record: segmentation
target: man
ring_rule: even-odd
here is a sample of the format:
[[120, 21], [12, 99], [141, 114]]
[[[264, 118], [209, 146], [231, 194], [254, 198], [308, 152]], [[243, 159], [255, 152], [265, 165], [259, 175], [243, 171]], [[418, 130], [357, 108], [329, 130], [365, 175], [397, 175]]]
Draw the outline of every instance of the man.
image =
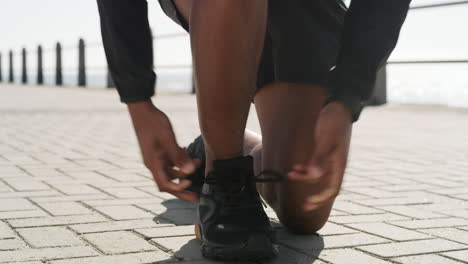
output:
[[[228, 260], [256, 260], [274, 257], [278, 252], [275, 236], [264, 211], [259, 194], [274, 209], [283, 225], [294, 232], [304, 234], [314, 233], [325, 224], [336, 196], [339, 192], [346, 164], [353, 122], [357, 121], [364, 102], [371, 94], [378, 68], [385, 62], [396, 44], [401, 26], [406, 16], [410, 0], [353, 0], [348, 12], [340, 0], [159, 0], [166, 14], [190, 32], [196, 80], [199, 118], [203, 139], [199, 138], [188, 148], [193, 160], [177, 144], [168, 118], [151, 103], [155, 78], [152, 68], [152, 47], [145, 0], [98, 0], [103, 38], [110, 69], [122, 101], [127, 104], [139, 142], [145, 164], [152, 173], [159, 189], [173, 194], [181, 199], [195, 201], [199, 199], [197, 232], [202, 242], [202, 252], [205, 257]], [[255, 103], [263, 137], [244, 130], [251, 100]], [[203, 188], [196, 193], [190, 181], [183, 179], [188, 176], [195, 183], [202, 182]], [[204, 160], [204, 170], [198, 169], [198, 160]], [[182, 179], [178, 184], [171, 181], [177, 178]], [[288, 175], [280, 183], [281, 175]]]

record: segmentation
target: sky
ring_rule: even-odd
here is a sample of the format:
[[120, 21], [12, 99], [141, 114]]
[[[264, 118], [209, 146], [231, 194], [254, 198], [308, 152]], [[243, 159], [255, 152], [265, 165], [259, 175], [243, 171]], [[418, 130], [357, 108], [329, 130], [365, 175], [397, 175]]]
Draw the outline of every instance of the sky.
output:
[[[3, 55], [2, 66], [6, 70], [7, 62], [7, 53], [11, 48], [15, 53], [15, 68], [19, 68], [19, 54], [22, 47], [26, 48], [29, 52], [28, 65], [30, 69], [35, 69], [35, 51], [39, 43], [47, 50], [44, 56], [46, 72], [54, 66], [54, 54], [51, 50], [59, 40], [66, 48], [63, 55], [65, 71], [73, 71], [77, 64], [77, 52], [75, 48], [80, 37], [84, 38], [87, 44], [101, 41], [97, 4], [95, 0], [2, 0], [2, 7], [0, 11], [0, 51]], [[406, 22], [402, 30], [399, 43], [391, 58], [400, 60], [413, 59], [468, 59], [468, 36], [465, 29], [468, 24], [468, 5], [410, 11]], [[171, 40], [160, 40], [155, 43], [156, 49], [155, 57], [157, 65], [179, 64], [190, 64], [190, 50], [187, 36]], [[184, 32], [163, 14], [156, 0], [148, 0], [150, 22], [155, 35], [179, 32]], [[92, 67], [96, 70], [105, 65], [105, 61], [102, 47], [98, 46], [87, 50], [87, 65]], [[454, 2], [449, 0], [413, 0], [413, 5], [448, 2]]]

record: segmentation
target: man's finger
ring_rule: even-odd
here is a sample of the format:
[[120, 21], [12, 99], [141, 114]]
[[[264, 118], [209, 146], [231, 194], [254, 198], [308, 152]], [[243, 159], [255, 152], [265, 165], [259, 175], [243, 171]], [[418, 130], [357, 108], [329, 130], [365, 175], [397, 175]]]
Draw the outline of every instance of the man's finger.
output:
[[[170, 178], [173, 179], [180, 179], [188, 177], [189, 175], [183, 172], [177, 167], [176, 166], [172, 166], [172, 167], [168, 169]], [[192, 159], [193, 162], [197, 168], [200, 166], [201, 162], [199, 159]]]
[[314, 165], [315, 166], [307, 166], [298, 167], [301, 165], [297, 165], [297, 170], [295, 165], [294, 170], [288, 173], [288, 178], [292, 179], [293, 180], [299, 180], [304, 181], [308, 183], [314, 183], [320, 180], [325, 174], [325, 169], [323, 169]]
[[189, 186], [190, 186], [191, 182], [187, 180], [182, 181], [178, 184], [171, 181], [171, 177], [169, 176], [170, 172], [170, 168], [160, 159], [154, 162], [152, 168], [150, 168], [154, 179], [160, 191], [165, 192], [173, 193], [182, 191]]
[[324, 190], [317, 194], [315, 194], [311, 197], [306, 200], [304, 205], [304, 209], [307, 210], [313, 210], [317, 209], [321, 207], [325, 204], [328, 203], [334, 199], [335, 199], [339, 192], [340, 187], [338, 186], [333, 186], [335, 187], [330, 187]]
[[163, 143], [162, 143], [172, 163], [180, 169], [180, 171], [186, 174], [190, 174], [194, 172], [196, 170], [196, 166], [195, 164], [184, 149], [178, 146], [177, 141], [176, 143], [175, 137], [172, 136]]

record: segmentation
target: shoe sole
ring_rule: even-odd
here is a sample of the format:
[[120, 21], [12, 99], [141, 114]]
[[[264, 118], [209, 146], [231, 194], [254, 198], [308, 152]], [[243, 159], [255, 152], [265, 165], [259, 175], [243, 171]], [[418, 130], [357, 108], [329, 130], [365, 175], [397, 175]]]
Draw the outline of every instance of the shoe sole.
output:
[[195, 232], [196, 238], [202, 241], [201, 250], [203, 257], [216, 260], [235, 261], [259, 261], [272, 259], [276, 257], [279, 253], [278, 245], [274, 244], [267, 235], [260, 233], [255, 233], [250, 236], [249, 240], [245, 243], [233, 246], [215, 246], [204, 244], [202, 238], [199, 225], [196, 222], [195, 227]]

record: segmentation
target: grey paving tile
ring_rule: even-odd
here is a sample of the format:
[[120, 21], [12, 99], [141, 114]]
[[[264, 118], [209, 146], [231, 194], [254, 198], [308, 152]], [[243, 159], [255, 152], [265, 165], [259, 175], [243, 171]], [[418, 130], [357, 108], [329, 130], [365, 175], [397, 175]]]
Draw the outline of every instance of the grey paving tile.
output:
[[145, 240], [128, 231], [117, 231], [113, 232], [97, 233], [92, 233], [83, 235], [84, 238], [96, 247], [102, 251], [108, 254], [112, 254], [133, 253], [139, 252], [156, 250], [157, 248], [150, 244]]
[[412, 255], [434, 253], [453, 250], [468, 249], [468, 246], [461, 244], [441, 239], [431, 239], [427, 240], [409, 241], [403, 242], [391, 243], [378, 245], [374, 245], [364, 246], [358, 247], [358, 249], [380, 256], [385, 257], [395, 257], [408, 255]]
[[28, 243], [34, 247], [47, 247], [70, 246], [77, 246], [84, 245], [82, 241], [78, 237], [76, 234], [69, 230], [64, 227], [41, 227], [37, 228], [20, 228], [16, 230]]

